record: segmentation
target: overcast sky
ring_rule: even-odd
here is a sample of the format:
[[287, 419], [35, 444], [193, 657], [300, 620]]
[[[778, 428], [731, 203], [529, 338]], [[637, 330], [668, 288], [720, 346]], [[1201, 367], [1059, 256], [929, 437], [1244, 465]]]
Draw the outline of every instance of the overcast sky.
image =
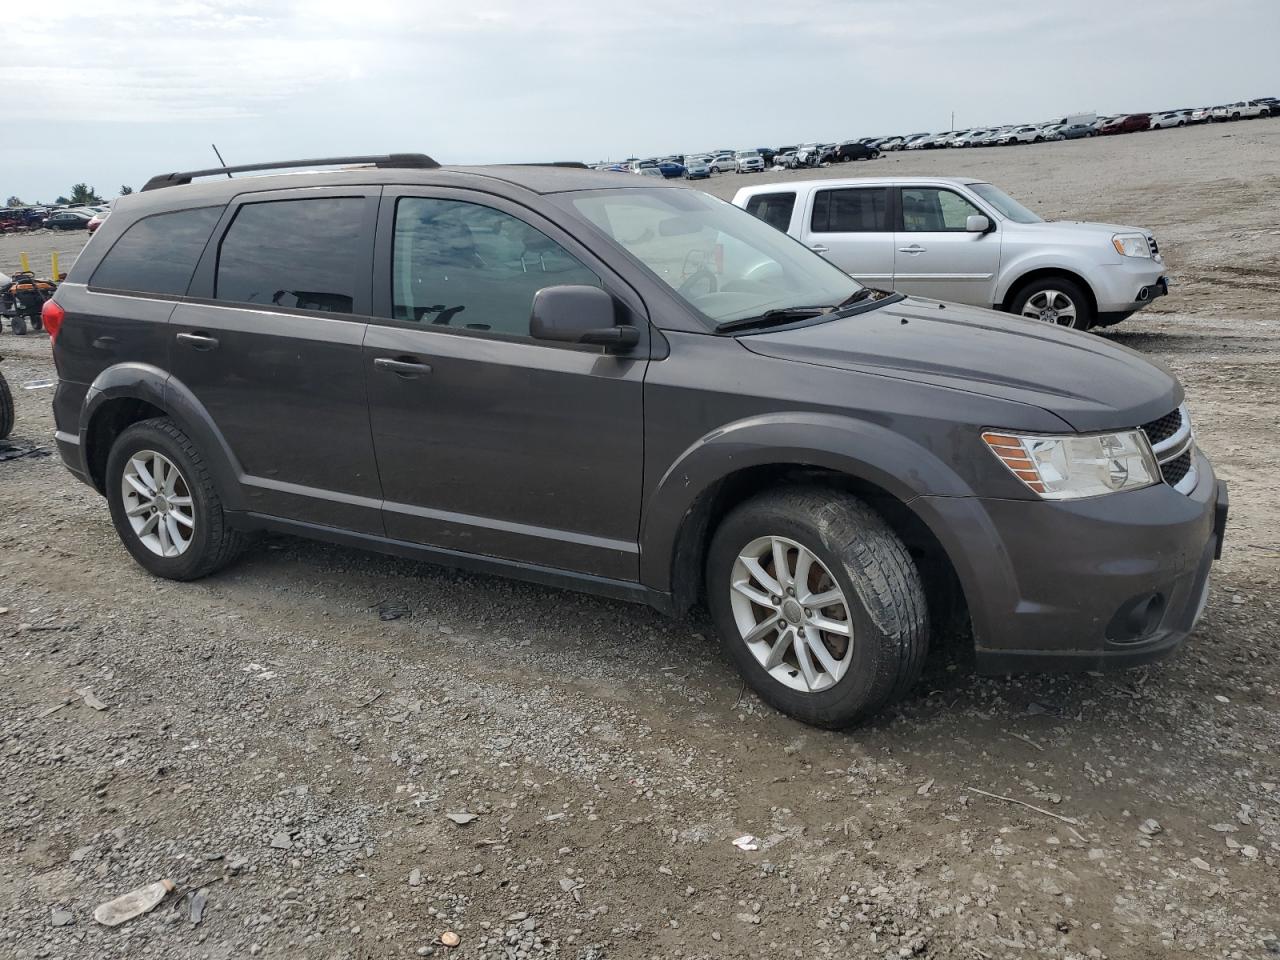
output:
[[1112, 112], [1202, 105], [1279, 93], [1280, 0], [1168, 0], [1134, 3], [1101, 0], [742, 0], [702, 5], [684, 0], [454, 0], [206, 0], [58, 0], [6, 21], [0, 71], [7, 123], [0, 139], [0, 194], [49, 201], [83, 179], [108, 198], [158, 172], [213, 165], [212, 141], [230, 164], [321, 155], [422, 151], [444, 162], [609, 158], [947, 129], [952, 110], [958, 126], [1038, 120], [1081, 110]]

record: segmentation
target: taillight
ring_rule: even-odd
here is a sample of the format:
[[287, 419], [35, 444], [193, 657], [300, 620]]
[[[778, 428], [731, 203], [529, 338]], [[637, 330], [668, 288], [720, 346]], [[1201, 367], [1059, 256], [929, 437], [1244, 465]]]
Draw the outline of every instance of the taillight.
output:
[[65, 311], [53, 300], [48, 300], [42, 305], [41, 317], [43, 328], [48, 334], [51, 340], [56, 340], [65, 316]]

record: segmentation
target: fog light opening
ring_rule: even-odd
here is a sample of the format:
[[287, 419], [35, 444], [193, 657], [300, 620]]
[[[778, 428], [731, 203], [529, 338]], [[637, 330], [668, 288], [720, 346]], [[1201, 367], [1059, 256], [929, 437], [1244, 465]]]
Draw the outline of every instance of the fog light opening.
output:
[[1164, 594], [1157, 592], [1138, 595], [1128, 600], [1119, 608], [1108, 626], [1106, 635], [1109, 640], [1118, 643], [1134, 643], [1145, 639], [1157, 630], [1163, 618], [1166, 603]]

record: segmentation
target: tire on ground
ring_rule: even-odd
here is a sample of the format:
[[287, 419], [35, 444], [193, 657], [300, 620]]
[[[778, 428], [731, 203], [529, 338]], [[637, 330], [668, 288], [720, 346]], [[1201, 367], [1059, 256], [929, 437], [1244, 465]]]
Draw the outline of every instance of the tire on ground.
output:
[[[245, 542], [242, 535], [228, 524], [219, 495], [204, 459], [192, 440], [172, 421], [166, 418], [156, 418], [133, 424], [120, 434], [111, 447], [105, 475], [105, 490], [113, 523], [125, 547], [140, 565], [156, 576], [181, 581], [195, 580], [208, 575], [230, 563], [241, 550]], [[192, 497], [195, 529], [190, 546], [178, 557], [162, 557], [150, 551], [133, 530], [126, 515], [122, 491], [122, 475], [130, 457], [141, 450], [153, 450], [163, 454], [179, 469]]]
[[15, 414], [15, 404], [8, 384], [4, 377], [0, 374], [0, 441], [8, 437], [14, 426]]
[[1051, 276], [1035, 280], [1018, 288], [1010, 301], [1009, 312], [1020, 315], [1027, 302], [1038, 293], [1050, 290], [1058, 290], [1071, 300], [1076, 310], [1076, 322], [1070, 325], [1073, 329], [1088, 330], [1094, 325], [1095, 311], [1087, 294], [1078, 282], [1066, 277]]
[[[929, 630], [927, 604], [921, 576], [906, 547], [878, 513], [852, 495], [822, 487], [796, 487], [761, 495], [738, 506], [724, 518], [713, 536], [707, 559], [706, 579], [709, 610], [724, 647], [754, 691], [775, 708], [809, 724], [836, 730], [865, 720], [907, 692], [919, 677], [928, 647]], [[846, 673], [833, 687], [813, 694], [792, 689], [770, 676], [741, 638], [730, 603], [730, 581], [737, 556], [751, 541], [764, 536], [782, 536], [805, 546], [825, 565], [846, 597], [852, 627], [853, 659]]]

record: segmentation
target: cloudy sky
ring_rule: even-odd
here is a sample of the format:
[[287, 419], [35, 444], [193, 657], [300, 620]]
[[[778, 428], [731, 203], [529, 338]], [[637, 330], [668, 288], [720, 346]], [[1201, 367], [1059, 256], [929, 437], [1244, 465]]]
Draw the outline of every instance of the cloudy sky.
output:
[[47, 201], [84, 179], [107, 197], [158, 172], [211, 165], [213, 141], [230, 163], [325, 155], [421, 150], [444, 162], [609, 158], [947, 128], [952, 110], [958, 126], [1042, 119], [1079, 110], [1107, 112], [1192, 106], [1280, 93], [1276, 46], [1280, 31], [1280, 0], [1168, 0], [1134, 3], [1097, 0], [743, 0], [710, 4], [671, 0], [454, 0], [59, 0], [6, 25], [0, 77], [8, 120], [0, 147], [0, 194]]

